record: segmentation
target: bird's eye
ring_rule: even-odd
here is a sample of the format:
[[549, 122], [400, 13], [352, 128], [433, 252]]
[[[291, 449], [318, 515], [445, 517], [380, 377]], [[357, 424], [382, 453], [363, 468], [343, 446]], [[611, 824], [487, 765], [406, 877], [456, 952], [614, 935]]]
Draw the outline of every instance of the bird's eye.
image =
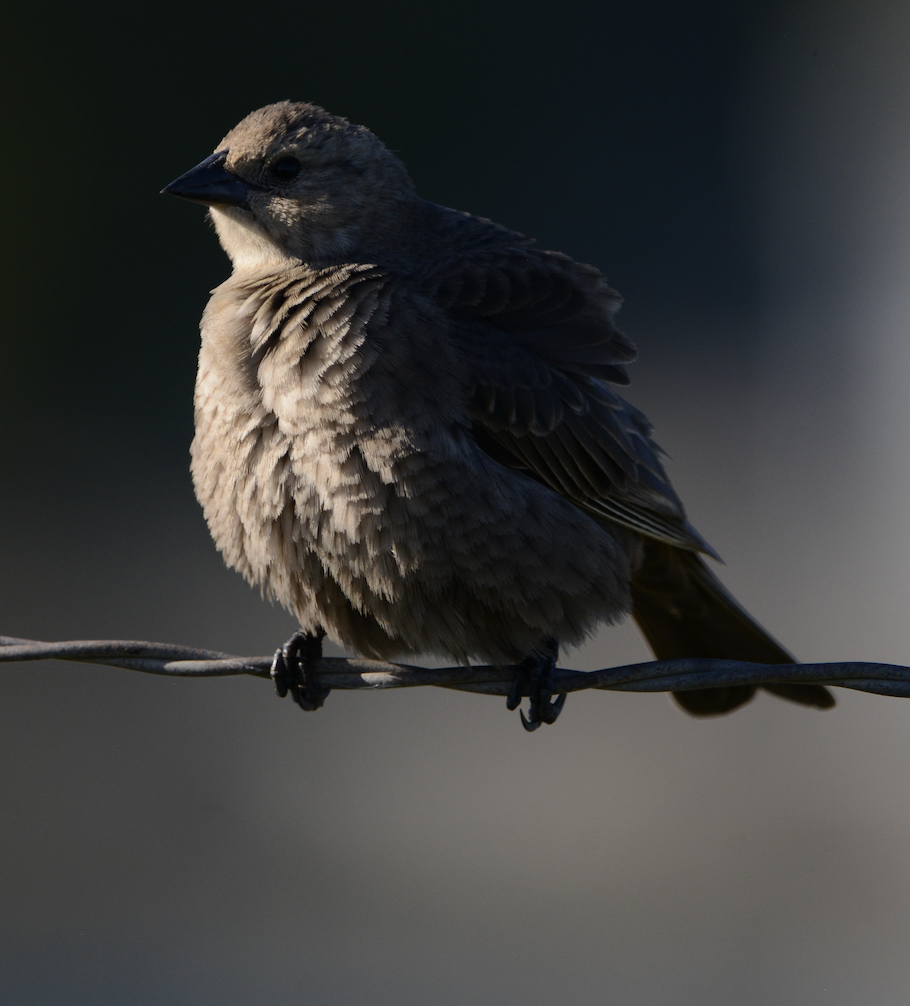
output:
[[290, 156], [286, 156], [279, 159], [270, 166], [271, 173], [278, 179], [282, 181], [290, 181], [298, 175], [301, 169], [301, 164], [297, 158]]

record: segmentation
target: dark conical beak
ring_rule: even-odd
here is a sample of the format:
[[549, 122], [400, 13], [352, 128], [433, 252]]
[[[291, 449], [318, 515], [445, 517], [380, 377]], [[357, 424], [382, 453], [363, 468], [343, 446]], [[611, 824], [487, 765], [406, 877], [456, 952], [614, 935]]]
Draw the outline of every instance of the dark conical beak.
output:
[[161, 194], [170, 194], [207, 205], [229, 205], [248, 208], [247, 195], [255, 187], [223, 168], [229, 153], [226, 149], [213, 154], [161, 190]]

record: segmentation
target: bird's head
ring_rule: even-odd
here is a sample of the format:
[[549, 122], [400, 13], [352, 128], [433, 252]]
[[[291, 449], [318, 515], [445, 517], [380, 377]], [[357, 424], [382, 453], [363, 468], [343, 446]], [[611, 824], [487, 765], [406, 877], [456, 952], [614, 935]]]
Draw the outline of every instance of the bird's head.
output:
[[416, 201], [413, 184], [403, 164], [370, 131], [311, 104], [284, 101], [253, 111], [227, 134], [211, 155], [162, 191], [208, 205], [221, 244], [238, 270], [274, 267], [293, 260], [325, 265], [355, 255], [369, 255], [371, 245], [392, 241], [410, 202]]

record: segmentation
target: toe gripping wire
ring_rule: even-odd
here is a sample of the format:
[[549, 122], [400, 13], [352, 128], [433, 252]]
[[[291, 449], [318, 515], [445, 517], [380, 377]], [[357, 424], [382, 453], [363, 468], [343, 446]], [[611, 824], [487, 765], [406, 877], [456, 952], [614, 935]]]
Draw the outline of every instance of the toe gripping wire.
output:
[[522, 710], [520, 714], [523, 727], [529, 732], [534, 732], [543, 724], [553, 724], [558, 717], [565, 703], [566, 693], [560, 693], [554, 702], [552, 680], [558, 654], [558, 641], [551, 639], [545, 643], [546, 648], [543, 654], [534, 654], [515, 666], [515, 675], [507, 700], [507, 707], [510, 711], [518, 708], [524, 694], [529, 695], [529, 709], [527, 718]]
[[326, 632], [310, 633], [299, 630], [274, 654], [270, 674], [278, 695], [282, 698], [289, 694], [297, 705], [305, 711], [313, 711], [322, 707], [331, 689], [317, 684], [314, 675], [314, 668], [322, 657], [322, 643]]

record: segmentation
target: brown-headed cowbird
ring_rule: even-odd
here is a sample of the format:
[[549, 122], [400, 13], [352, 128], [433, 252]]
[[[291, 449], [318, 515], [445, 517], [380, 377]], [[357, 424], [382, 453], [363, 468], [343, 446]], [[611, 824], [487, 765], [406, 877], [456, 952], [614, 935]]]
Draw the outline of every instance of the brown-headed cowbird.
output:
[[[598, 626], [632, 613], [658, 658], [717, 657], [767, 663], [793, 660], [728, 594], [700, 556], [712, 550], [689, 523], [663, 469], [648, 419], [616, 393], [637, 350], [613, 322], [621, 299], [599, 272], [494, 223], [420, 199], [403, 164], [371, 132], [308, 103], [279, 102], [251, 113], [217, 145], [216, 152], [163, 190], [207, 205], [234, 272], [213, 294], [203, 315], [192, 451], [193, 482], [216, 544], [229, 564], [295, 614], [302, 628], [275, 657], [276, 683], [306, 709], [320, 706], [325, 695], [306, 674], [325, 636], [364, 655], [384, 658], [420, 652], [517, 665], [511, 708], [526, 688], [532, 694], [528, 727], [555, 720], [561, 706], [547, 682], [560, 644], [579, 644]], [[702, 716], [728, 711], [752, 698], [754, 687], [739, 686], [676, 693], [682, 708]], [[770, 685], [767, 690], [810, 706], [827, 707], [834, 701], [821, 686]]]

